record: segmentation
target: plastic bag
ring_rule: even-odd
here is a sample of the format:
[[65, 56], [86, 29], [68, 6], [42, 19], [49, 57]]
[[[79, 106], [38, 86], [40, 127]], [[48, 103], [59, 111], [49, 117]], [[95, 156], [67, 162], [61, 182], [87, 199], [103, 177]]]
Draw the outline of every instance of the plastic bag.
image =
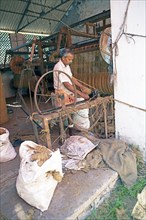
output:
[[62, 160], [61, 155], [59, 149], [57, 151], [53, 152], [47, 148], [43, 146], [41, 146], [31, 141], [26, 141], [21, 144], [20, 148], [19, 153], [21, 160], [19, 172], [19, 174], [17, 178], [16, 185], [17, 192], [22, 199], [23, 199], [29, 204], [43, 211], [47, 210], [48, 208], [54, 193], [57, 183], [61, 181], [63, 176], [62, 169]]
[[132, 211], [132, 215], [135, 219], [144, 220], [146, 219], [146, 210], [145, 212], [146, 208], [146, 186], [145, 186], [141, 193], [138, 193], [137, 198], [138, 200]]
[[16, 157], [17, 154], [9, 139], [9, 131], [7, 129], [0, 127], [0, 162], [6, 162], [12, 160]]
[[75, 112], [73, 116], [73, 121], [75, 125], [79, 126], [81, 128], [88, 129], [90, 126], [89, 113], [89, 109], [81, 109], [83, 110], [79, 110], [76, 114]]
[[87, 155], [90, 152], [96, 147], [91, 141], [86, 138], [82, 136], [70, 136], [61, 147], [60, 149], [62, 154], [66, 156], [67, 156], [67, 158], [63, 158], [63, 166], [68, 169], [80, 170], [80, 169], [84, 167], [82, 163], [80, 163]]
[[[90, 125], [89, 114], [89, 109], [82, 109], [77, 112], [73, 114], [73, 120], [74, 124], [80, 127], [81, 128], [85, 129], [89, 129]], [[83, 101], [85, 99], [81, 98], [77, 98], [77, 102]]]

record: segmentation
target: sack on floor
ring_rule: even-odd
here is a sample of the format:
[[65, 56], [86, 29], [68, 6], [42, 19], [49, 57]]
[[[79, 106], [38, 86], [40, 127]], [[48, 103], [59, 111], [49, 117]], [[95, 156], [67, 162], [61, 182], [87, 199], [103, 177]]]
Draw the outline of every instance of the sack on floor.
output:
[[53, 152], [44, 146], [41, 146], [31, 141], [26, 141], [21, 144], [19, 151], [19, 154], [21, 159], [19, 173], [17, 178], [16, 185], [17, 192], [22, 199], [23, 199], [29, 204], [43, 211], [47, 210], [48, 208], [54, 193], [57, 183], [61, 181], [63, 176], [62, 169], [62, 162], [61, 155], [59, 149], [54, 152]]
[[137, 198], [138, 200], [132, 211], [132, 216], [134, 219], [141, 220], [145, 220], [146, 218], [146, 186], [145, 186], [142, 191], [141, 193], [138, 193]]
[[0, 127], [0, 162], [6, 162], [12, 160], [16, 157], [17, 154], [9, 139], [9, 131], [7, 129]]

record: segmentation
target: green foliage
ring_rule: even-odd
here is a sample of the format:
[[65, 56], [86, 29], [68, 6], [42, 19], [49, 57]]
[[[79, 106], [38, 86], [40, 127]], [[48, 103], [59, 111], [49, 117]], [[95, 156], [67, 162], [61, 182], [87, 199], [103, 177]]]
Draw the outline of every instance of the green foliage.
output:
[[146, 184], [146, 178], [144, 177], [142, 178], [138, 181], [137, 182], [129, 191], [130, 196], [135, 197], [136, 197], [138, 193], [140, 193]]
[[[145, 177], [142, 177], [129, 189], [125, 187], [122, 183], [119, 183], [116, 188], [115, 188], [111, 194], [110, 198], [100, 206], [99, 207], [97, 211], [96, 208], [86, 220], [117, 220], [117, 210], [124, 210], [125, 213], [124, 213], [126, 217], [123, 216], [122, 220], [132, 220], [131, 213], [134, 206], [137, 200], [137, 194], [140, 193], [146, 184]], [[128, 219], [127, 217], [128, 215]]]
[[102, 204], [97, 208], [99, 209], [94, 209], [90, 216], [85, 220], [133, 220], [131, 216], [132, 211], [137, 201], [137, 196], [139, 192], [140, 194], [146, 184], [146, 165], [143, 160], [141, 153], [138, 148], [138, 147], [132, 145], [130, 146], [136, 155], [137, 161], [138, 176], [137, 181], [131, 188], [126, 188], [120, 181], [116, 187], [111, 193], [110, 197]]

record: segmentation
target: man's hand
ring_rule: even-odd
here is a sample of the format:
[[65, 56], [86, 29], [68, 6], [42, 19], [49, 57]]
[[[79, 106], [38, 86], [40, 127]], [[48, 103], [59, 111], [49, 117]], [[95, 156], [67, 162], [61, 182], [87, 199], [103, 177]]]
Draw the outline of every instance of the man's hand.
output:
[[[73, 85], [68, 82], [65, 82], [63, 83], [66, 88], [75, 94], [75, 93], [80, 96], [86, 100], [90, 99], [89, 98], [89, 95], [88, 94], [81, 91], [77, 89], [76, 90], [75, 92]], [[70, 97], [71, 99], [73, 98], [71, 97]]]
[[83, 93], [90, 94], [91, 93], [91, 89], [90, 89], [86, 87], [82, 87], [81, 90]]
[[90, 98], [89, 95], [88, 95], [84, 93], [83, 92], [81, 96], [86, 100], [88, 100]]
[[92, 90], [82, 84], [74, 77], [72, 79], [75, 85], [79, 88], [81, 92], [88, 94], [90, 94]]

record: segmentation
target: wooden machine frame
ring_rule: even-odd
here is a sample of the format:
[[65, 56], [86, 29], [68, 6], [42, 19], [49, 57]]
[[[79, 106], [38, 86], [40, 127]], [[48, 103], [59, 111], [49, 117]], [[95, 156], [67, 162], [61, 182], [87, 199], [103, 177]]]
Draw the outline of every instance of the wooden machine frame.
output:
[[[69, 117], [67, 118], [71, 119], [71, 114], [78, 111], [82, 109], [86, 109], [87, 108], [91, 109], [95, 107], [98, 108], [100, 104], [101, 106], [102, 104], [104, 117], [105, 131], [105, 137], [108, 138], [108, 134], [107, 117], [107, 113], [106, 108], [107, 110], [107, 105], [112, 102], [113, 104], [113, 100], [112, 96], [107, 96], [105, 97], [98, 97], [95, 99], [90, 101], [86, 101], [82, 103], [76, 104], [76, 106], [68, 106], [62, 105], [62, 108], [60, 109], [56, 109], [55, 111], [44, 114], [39, 114], [38, 112], [34, 112], [31, 117], [32, 121], [34, 130], [35, 136], [37, 142], [40, 143], [38, 129], [38, 128], [35, 122], [34, 124], [33, 121], [37, 121], [38, 120], [42, 122], [43, 126], [43, 131], [45, 135], [45, 140], [48, 148], [51, 149], [52, 149], [50, 132], [50, 128], [49, 125], [52, 120], [58, 118], [59, 120], [60, 130], [60, 134], [61, 140], [64, 140], [66, 137], [63, 124], [61, 119], [65, 117]], [[94, 121], [94, 122], [89, 129], [80, 129], [78, 126], [78, 130], [79, 129], [86, 132], [93, 129], [95, 125], [97, 125], [98, 122], [100, 118], [100, 115], [96, 121]]]

